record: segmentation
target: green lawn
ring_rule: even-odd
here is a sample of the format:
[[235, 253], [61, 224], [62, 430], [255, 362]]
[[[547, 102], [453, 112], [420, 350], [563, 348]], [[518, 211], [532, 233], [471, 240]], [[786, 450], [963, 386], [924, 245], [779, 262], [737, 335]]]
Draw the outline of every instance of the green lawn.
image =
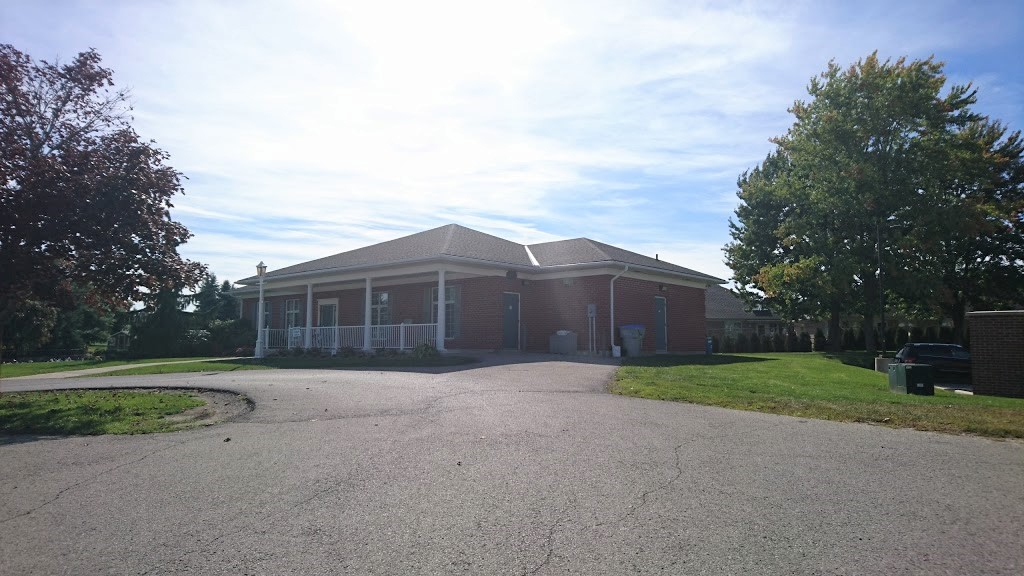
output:
[[198, 360], [198, 358], [157, 358], [155, 359], [108, 360], [89, 360], [71, 361], [8, 363], [0, 364], [0, 378], [6, 378], [84, 369], [137, 364], [155, 362], [166, 362], [188, 360]]
[[243, 370], [284, 369], [328, 369], [351, 368], [402, 368], [454, 366], [477, 362], [474, 358], [455, 356], [443, 356], [431, 358], [416, 358], [410, 355], [401, 356], [335, 357], [308, 358], [304, 357], [271, 357], [258, 360], [249, 358], [233, 360], [219, 360], [127, 368], [107, 373], [97, 374], [93, 376], [125, 376], [193, 372], [219, 372]]
[[116, 390], [83, 390], [7, 393], [0, 395], [0, 433], [19, 434], [68, 435], [133, 434], [170, 431], [182, 428], [181, 424], [164, 418], [194, 407], [206, 405], [203, 401], [184, 393], [148, 392]]
[[969, 433], [987, 436], [1024, 438], [1024, 399], [963, 395], [936, 389], [936, 396], [899, 395], [888, 391], [888, 375], [849, 365], [820, 353], [719, 354], [711, 356], [657, 356], [625, 361], [612, 386], [612, 391], [619, 394], [829, 420], [871, 423], [953, 433]]

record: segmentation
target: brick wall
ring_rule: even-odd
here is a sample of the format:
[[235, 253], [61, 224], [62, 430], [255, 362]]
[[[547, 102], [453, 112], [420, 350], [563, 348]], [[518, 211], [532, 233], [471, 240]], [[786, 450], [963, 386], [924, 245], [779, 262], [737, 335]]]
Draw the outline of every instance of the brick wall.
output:
[[[671, 285], [620, 277], [616, 282], [616, 303], [615, 318], [617, 327], [626, 324], [643, 324], [647, 329], [642, 345], [642, 352], [655, 352], [655, 297], [660, 296], [666, 298], [667, 316], [667, 347], [670, 352], [692, 353], [703, 352], [705, 348], [705, 297], [703, 289]], [[664, 292], [658, 287], [664, 286]]]
[[973, 312], [968, 314], [971, 349], [972, 379], [972, 387], [975, 394], [1017, 397], [1024, 398], [1024, 311], [1007, 311], [1003, 312]]
[[[508, 279], [504, 277], [482, 277], [447, 281], [447, 285], [460, 286], [460, 329], [457, 337], [446, 341], [446, 348], [493, 350], [503, 346], [503, 299], [506, 291], [520, 295], [521, 346], [527, 351], [546, 352], [549, 348], [549, 336], [559, 330], [576, 331], [578, 350], [588, 350], [588, 329], [587, 304], [596, 304], [597, 309], [594, 332], [596, 350], [604, 354], [611, 348], [609, 275], [566, 279], [540, 280]], [[643, 352], [655, 352], [655, 297], [665, 297], [667, 309], [667, 347], [670, 352], [702, 352], [704, 348], [704, 289], [665, 285], [653, 282], [622, 277], [616, 281], [616, 323], [615, 344], [621, 345], [617, 327], [626, 324], [643, 324], [648, 328], [643, 343]], [[430, 322], [429, 292], [436, 282], [403, 285], [374, 287], [374, 291], [389, 291], [392, 324], [411, 319], [414, 324]], [[316, 300], [328, 298], [339, 298], [338, 322], [342, 325], [359, 325], [363, 324], [364, 290], [359, 288], [340, 291], [318, 291], [314, 292], [313, 325], [318, 325]], [[271, 328], [284, 328], [284, 300], [299, 299], [299, 326], [305, 326], [305, 293], [298, 295], [266, 297], [266, 301], [272, 305]], [[252, 318], [257, 298], [246, 298], [243, 311], [245, 318]]]

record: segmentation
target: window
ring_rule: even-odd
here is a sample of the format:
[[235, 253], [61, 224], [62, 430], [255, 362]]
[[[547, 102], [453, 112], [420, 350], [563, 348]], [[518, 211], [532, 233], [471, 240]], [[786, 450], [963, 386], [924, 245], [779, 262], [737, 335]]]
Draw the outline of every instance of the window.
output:
[[391, 324], [389, 292], [377, 292], [372, 294], [371, 299], [371, 325], [387, 325]]
[[[448, 339], [457, 337], [459, 333], [458, 286], [445, 286], [445, 318], [446, 324], [444, 337]], [[437, 323], [438, 288], [434, 286], [431, 291], [430, 313], [431, 323]]]
[[332, 327], [337, 325], [337, 299], [326, 299], [324, 300], [318, 300], [318, 313], [319, 327]]
[[285, 301], [285, 327], [290, 329], [291, 328], [299, 327], [300, 323], [299, 300], [297, 299], [290, 299]]

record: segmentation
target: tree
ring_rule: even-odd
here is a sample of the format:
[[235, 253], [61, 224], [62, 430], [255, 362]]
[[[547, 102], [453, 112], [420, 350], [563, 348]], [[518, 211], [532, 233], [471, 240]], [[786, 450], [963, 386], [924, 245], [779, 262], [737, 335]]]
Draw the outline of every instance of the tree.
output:
[[968, 124], [964, 129], [949, 134], [929, 185], [922, 192], [925, 201], [935, 208], [927, 212], [899, 214], [898, 227], [901, 233], [892, 246], [902, 267], [894, 269], [895, 288], [904, 302], [919, 303], [953, 321], [952, 340], [957, 343], [965, 343], [965, 314], [973, 308], [1021, 305], [1024, 282], [1024, 143], [1019, 132], [1009, 133], [1004, 125], [986, 119]]
[[145, 309], [136, 312], [133, 322], [130, 352], [133, 356], [146, 357], [177, 356], [182, 347], [184, 335], [189, 328], [189, 319], [183, 309], [190, 299], [171, 289], [162, 289]]
[[232, 286], [229, 280], [219, 285], [215, 274], [207, 273], [197, 291], [192, 297], [192, 301], [195, 305], [195, 315], [199, 326], [204, 328], [214, 321], [230, 321], [238, 318], [238, 299], [230, 293]]
[[176, 249], [191, 236], [185, 227], [171, 218], [171, 197], [183, 192], [180, 173], [165, 164], [169, 156], [150, 141], [142, 141], [130, 125], [128, 92], [114, 89], [111, 71], [100, 66], [101, 59], [95, 49], [80, 53], [69, 65], [37, 61], [9, 45], [0, 45], [0, 211], [5, 217], [0, 233], [0, 341], [10, 318], [23, 301], [52, 306], [72, 290], [84, 290], [90, 299], [118, 304], [149, 299], [162, 290], [194, 286], [202, 276], [203, 265], [181, 258]]
[[199, 287], [198, 291], [192, 296], [192, 300], [196, 307], [195, 314], [200, 325], [205, 326], [214, 320], [219, 319], [221, 312], [222, 300], [220, 297], [220, 288], [217, 282], [216, 276], [209, 272], [205, 276]]
[[873, 325], [880, 310], [881, 278], [894, 262], [889, 240], [892, 218], [934, 211], [933, 199], [923, 192], [933, 183], [937, 160], [944, 156], [950, 135], [981, 119], [969, 109], [976, 97], [970, 86], [951, 86], [946, 93], [942, 64], [930, 59], [914, 61], [880, 61], [876, 53], [844, 70], [834, 62], [807, 87], [811, 100], [796, 102], [790, 110], [796, 120], [786, 135], [773, 139], [777, 150], [760, 166], [740, 177], [738, 194], [742, 202], [730, 224], [733, 241], [724, 249], [737, 282], [760, 293], [772, 309], [815, 317], [830, 317], [830, 334], [838, 334], [839, 317], [846, 312], [863, 315], [867, 348], [875, 350]]
[[232, 286], [230, 281], [226, 280], [222, 283], [218, 296], [220, 303], [217, 320], [231, 321], [240, 318], [240, 303], [237, 297], [231, 294]]

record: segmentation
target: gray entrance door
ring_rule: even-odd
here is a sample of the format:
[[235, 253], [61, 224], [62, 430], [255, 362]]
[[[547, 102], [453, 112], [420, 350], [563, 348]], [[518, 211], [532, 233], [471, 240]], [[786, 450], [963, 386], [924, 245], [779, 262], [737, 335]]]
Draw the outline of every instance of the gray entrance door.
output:
[[655, 297], [655, 337], [656, 351], [662, 352], [667, 351], [667, 305], [665, 297]]
[[503, 296], [503, 348], [508, 349], [519, 349], [520, 315], [520, 294], [505, 292]]

